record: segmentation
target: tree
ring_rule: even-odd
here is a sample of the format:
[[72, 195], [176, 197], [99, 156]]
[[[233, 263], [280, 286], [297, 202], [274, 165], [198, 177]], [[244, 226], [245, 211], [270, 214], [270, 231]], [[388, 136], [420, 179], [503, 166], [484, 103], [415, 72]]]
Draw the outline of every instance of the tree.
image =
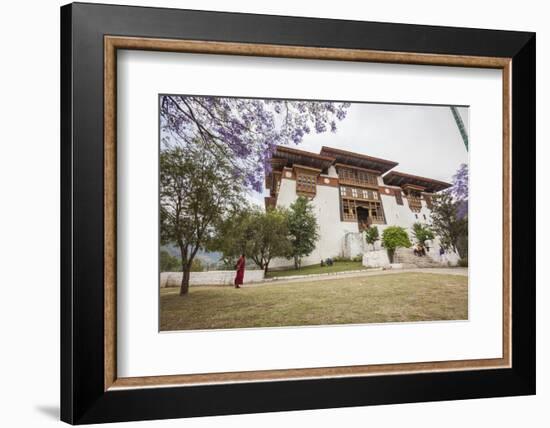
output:
[[404, 228], [397, 226], [391, 226], [386, 228], [383, 232], [382, 237], [382, 243], [383, 247], [387, 250], [390, 263], [393, 263], [395, 251], [398, 247], [410, 248], [412, 244], [409, 239], [407, 232]]
[[467, 250], [468, 220], [467, 216], [460, 217], [460, 206], [463, 201], [455, 199], [450, 192], [444, 192], [434, 197], [431, 215], [432, 219], [432, 227], [440, 239], [440, 244], [443, 248], [457, 252], [461, 258], [467, 258]]
[[193, 261], [199, 249], [207, 246], [214, 233], [214, 226], [224, 215], [230, 207], [238, 203], [240, 198], [240, 184], [232, 175], [230, 166], [224, 158], [214, 156], [198, 142], [194, 147], [183, 148], [178, 146], [162, 149], [160, 155], [160, 228], [162, 244], [175, 243], [181, 254], [182, 279], [180, 291], [180, 296], [188, 293], [190, 272], [193, 266]]
[[365, 237], [367, 244], [371, 244], [373, 248], [373, 251], [375, 248], [375, 244], [379, 239], [379, 232], [377, 226], [369, 226], [365, 231]]
[[467, 164], [462, 164], [459, 168], [456, 173], [453, 177], [453, 185], [449, 190], [452, 197], [458, 202], [457, 213], [458, 218], [467, 217], [468, 213], [469, 181], [469, 172]]
[[236, 206], [223, 218], [216, 224], [216, 233], [212, 240], [208, 243], [208, 250], [221, 252], [223, 264], [227, 267], [234, 268], [238, 258], [243, 254], [248, 255], [247, 248], [250, 237], [249, 227], [251, 219], [251, 216], [254, 211], [244, 200], [243, 203]]
[[415, 222], [412, 227], [414, 236], [416, 240], [420, 245], [424, 247], [427, 240], [434, 240], [435, 236], [432, 230], [428, 226], [423, 224], [419, 222]]
[[317, 222], [316, 217], [313, 211], [313, 207], [308, 198], [300, 196], [291, 204], [288, 214], [288, 226], [291, 249], [290, 255], [294, 260], [295, 269], [299, 269], [302, 257], [307, 256], [314, 250], [317, 241], [319, 237], [317, 230]]
[[244, 209], [238, 209], [217, 228], [217, 234], [208, 247], [213, 250], [223, 252], [224, 264], [233, 266], [236, 259], [242, 254], [249, 258], [261, 269], [267, 274], [271, 260], [276, 257], [289, 257], [292, 247], [289, 239], [288, 218], [288, 211], [280, 209], [269, 209], [265, 212], [257, 208], [248, 207]]
[[162, 142], [164, 146], [179, 145], [183, 147], [194, 146], [199, 140], [213, 156], [226, 159], [231, 166], [233, 175], [242, 179], [246, 187], [261, 191], [265, 174], [270, 172], [270, 158], [277, 145], [299, 144], [305, 135], [313, 130], [317, 133], [322, 133], [330, 129], [333, 133], [337, 130], [336, 122], [344, 119], [350, 104], [331, 102], [255, 99], [202, 96], [182, 96], [162, 95], [160, 99], [160, 121]]
[[247, 241], [247, 248], [245, 253], [253, 260], [256, 265], [267, 273], [271, 260], [276, 257], [288, 257], [292, 250], [292, 246], [289, 239], [288, 220], [288, 215], [286, 211], [279, 209], [268, 209], [265, 213], [258, 210], [253, 212], [250, 216], [247, 226], [244, 231]]
[[453, 177], [453, 186], [447, 191], [441, 193], [434, 198], [432, 210], [432, 227], [440, 239], [440, 243], [445, 249], [457, 252], [462, 259], [467, 259], [468, 255], [468, 207], [469, 187], [468, 189], [469, 173], [467, 164], [462, 164]]

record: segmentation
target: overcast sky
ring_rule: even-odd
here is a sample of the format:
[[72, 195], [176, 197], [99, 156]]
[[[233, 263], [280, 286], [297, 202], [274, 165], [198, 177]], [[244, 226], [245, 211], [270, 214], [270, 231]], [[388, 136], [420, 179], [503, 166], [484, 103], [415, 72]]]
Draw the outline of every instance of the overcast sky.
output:
[[[442, 106], [353, 103], [348, 110], [347, 118], [337, 123], [338, 128], [335, 134], [329, 131], [321, 134], [312, 133], [306, 136], [300, 145], [291, 147], [318, 153], [323, 145], [368, 155], [394, 161], [399, 163], [394, 170], [449, 182], [460, 165], [468, 162], [468, 154], [457, 126], [449, 107]], [[465, 106], [458, 109], [467, 130], [469, 130], [469, 109]], [[254, 194], [252, 198], [263, 204], [263, 196], [268, 196], [266, 191], [264, 195]]]

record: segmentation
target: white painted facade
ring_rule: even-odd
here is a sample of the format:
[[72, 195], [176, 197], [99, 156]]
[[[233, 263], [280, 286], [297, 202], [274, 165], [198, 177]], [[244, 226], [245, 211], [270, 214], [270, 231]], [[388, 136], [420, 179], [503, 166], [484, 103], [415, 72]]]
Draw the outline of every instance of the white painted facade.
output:
[[[358, 256], [364, 258], [365, 253], [372, 251], [372, 245], [367, 245], [363, 233], [359, 233], [359, 225], [357, 221], [344, 221], [341, 210], [340, 186], [334, 183], [338, 183], [338, 175], [334, 166], [330, 166], [324, 174], [319, 174], [315, 194], [311, 199], [313, 210], [317, 218], [319, 238], [315, 250], [308, 256], [302, 259], [302, 266], [317, 264], [322, 260], [327, 258], [341, 257], [352, 258]], [[422, 197], [420, 211], [414, 212], [409, 206], [407, 197], [402, 193], [402, 205], [398, 204], [394, 192], [401, 192], [401, 188], [385, 184], [382, 175], [377, 175], [380, 202], [384, 212], [385, 224], [376, 224], [381, 237], [384, 229], [390, 226], [399, 226], [405, 228], [413, 241], [412, 227], [415, 222], [426, 224], [431, 224], [431, 212], [426, 202]], [[276, 199], [276, 206], [282, 208], [288, 208], [299, 196], [296, 191], [297, 182], [295, 176], [288, 167], [282, 171]], [[430, 258], [436, 261], [440, 260], [438, 238], [432, 242], [428, 242]], [[278, 268], [292, 266], [293, 260], [281, 259], [272, 260], [269, 268]], [[446, 253], [441, 264], [456, 264], [459, 258], [457, 254]], [[380, 251], [380, 241], [374, 246]], [[375, 265], [383, 265], [382, 260]], [[380, 258], [377, 254], [376, 261]]]
[[[319, 238], [315, 250], [308, 256], [302, 259], [302, 265], [318, 264], [324, 258], [340, 256], [344, 253], [344, 241], [343, 237], [350, 233], [357, 235], [359, 231], [357, 222], [342, 222], [341, 218], [339, 200], [340, 196], [338, 187], [323, 185], [317, 185], [317, 195], [312, 200], [313, 210], [317, 218], [319, 232]], [[277, 202], [277, 207], [284, 208], [289, 208], [292, 203], [297, 199], [296, 188], [296, 180], [282, 177]], [[292, 265], [293, 261], [284, 259], [276, 259], [271, 262], [270, 266], [275, 267], [288, 266]]]

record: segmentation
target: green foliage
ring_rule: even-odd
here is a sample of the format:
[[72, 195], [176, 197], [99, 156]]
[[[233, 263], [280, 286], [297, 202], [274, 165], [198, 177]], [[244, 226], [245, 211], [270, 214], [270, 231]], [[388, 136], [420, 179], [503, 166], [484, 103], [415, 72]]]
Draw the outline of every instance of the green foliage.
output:
[[179, 258], [172, 256], [169, 252], [165, 250], [160, 250], [160, 272], [181, 272], [182, 268], [181, 261]]
[[374, 250], [376, 241], [380, 240], [379, 235], [379, 231], [377, 226], [370, 226], [364, 231], [366, 241], [367, 243], [372, 245]]
[[410, 248], [412, 244], [409, 239], [407, 232], [404, 228], [397, 226], [391, 226], [386, 228], [383, 232], [382, 237], [382, 244], [384, 248], [386, 248], [391, 263], [393, 263], [393, 257], [396, 249], [400, 247]]
[[195, 258], [192, 262], [192, 263], [190, 271], [193, 272], [201, 272], [205, 270], [205, 267], [201, 259]]
[[240, 255], [247, 254], [247, 244], [248, 238], [247, 233], [253, 209], [245, 202], [235, 207], [227, 213], [227, 215], [216, 224], [216, 235], [208, 242], [208, 250], [221, 252], [223, 265], [227, 269], [233, 269]]
[[412, 227], [414, 236], [419, 245], [425, 246], [425, 242], [428, 240], [434, 240], [435, 236], [432, 230], [428, 226], [423, 224], [419, 222], [415, 222]]
[[291, 248], [289, 256], [294, 259], [294, 264], [296, 269], [300, 269], [302, 257], [307, 256], [315, 249], [315, 244], [319, 237], [317, 230], [317, 222], [316, 217], [313, 211], [313, 207], [307, 198], [300, 196], [290, 207], [288, 214], [288, 229]]
[[288, 238], [289, 234], [288, 225], [288, 214], [285, 210], [277, 209], [270, 209], [264, 213], [260, 211], [256, 211], [252, 212], [248, 221], [247, 226], [244, 231], [247, 241], [247, 245], [245, 254], [249, 256], [259, 268], [263, 269], [267, 274], [270, 261], [276, 257], [288, 257], [292, 252], [292, 246]]
[[163, 149], [160, 154], [160, 232], [162, 244], [175, 243], [181, 253], [181, 269], [183, 273], [180, 294], [187, 294], [189, 285], [189, 274], [193, 266], [194, 258], [200, 248], [206, 248], [215, 234], [215, 225], [221, 221], [228, 210], [239, 203], [241, 198], [239, 180], [235, 177], [227, 160], [213, 155], [198, 142], [193, 149], [184, 149], [178, 146]]
[[234, 261], [243, 253], [249, 258], [261, 269], [267, 272], [272, 259], [276, 257], [290, 257], [292, 253], [292, 247], [289, 239], [288, 218], [288, 212], [280, 209], [271, 209], [266, 212], [250, 207], [236, 211], [218, 226], [218, 234], [211, 242], [209, 249], [223, 252], [224, 262], [227, 266]]
[[[182, 263], [180, 258], [173, 256], [166, 250], [160, 250], [160, 272], [182, 272]], [[191, 265], [190, 271], [195, 272], [204, 271], [205, 267], [202, 261], [198, 258], [194, 258]]]
[[465, 216], [460, 217], [460, 210], [463, 203], [459, 200], [455, 200], [450, 193], [443, 193], [434, 197], [431, 215], [432, 219], [432, 228], [438, 236], [441, 244], [445, 250], [452, 250], [458, 253], [461, 258], [468, 258], [468, 218]]

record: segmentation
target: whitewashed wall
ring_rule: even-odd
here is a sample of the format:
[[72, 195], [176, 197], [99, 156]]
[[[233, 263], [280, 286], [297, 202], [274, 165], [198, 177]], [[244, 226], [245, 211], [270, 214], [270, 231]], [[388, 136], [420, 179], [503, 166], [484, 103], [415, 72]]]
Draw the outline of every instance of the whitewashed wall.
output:
[[[315, 249], [311, 255], [302, 259], [302, 266], [311, 265], [320, 263], [321, 259], [332, 257], [342, 256], [344, 249], [344, 238], [347, 233], [358, 233], [358, 226], [356, 222], [344, 222], [340, 221], [339, 188], [332, 186], [317, 185], [316, 195], [312, 201], [313, 209], [317, 218], [320, 238]], [[281, 183], [277, 200], [277, 206], [283, 208], [289, 208], [292, 203], [297, 199], [296, 190], [296, 181], [282, 177]], [[291, 266], [294, 261], [285, 259], [276, 259], [271, 262], [270, 266], [275, 268], [285, 266]], [[329, 171], [328, 176], [335, 176], [334, 171]]]
[[[191, 272], [190, 277], [190, 286], [203, 285], [233, 285], [236, 272], [234, 271], [210, 271], [206, 272]], [[162, 272], [160, 275], [160, 288], [171, 287], [177, 287], [181, 285], [182, 276], [182, 272]], [[249, 283], [260, 282], [264, 280], [264, 274], [263, 270], [246, 270], [244, 276], [244, 282], [245, 284]]]
[[[302, 259], [302, 266], [317, 264], [323, 259], [340, 256], [347, 257], [353, 257], [364, 254], [368, 249], [363, 236], [359, 232], [357, 222], [341, 222], [339, 187], [317, 185], [316, 195], [312, 200], [314, 211], [318, 222], [320, 238], [314, 251], [309, 256]], [[428, 225], [431, 221], [431, 212], [427, 207], [426, 202], [422, 199], [420, 212], [414, 213], [409, 207], [407, 198], [403, 196], [403, 205], [398, 205], [395, 196], [386, 194], [381, 190], [380, 195], [386, 220], [386, 225], [377, 225], [381, 236], [385, 228], [392, 226], [399, 226], [405, 228], [413, 241], [412, 226], [416, 221]], [[288, 208], [297, 199], [296, 190], [296, 181], [282, 177], [277, 203], [277, 207]], [[279, 258], [271, 261], [270, 268], [279, 268], [293, 266], [293, 260]], [[439, 259], [439, 242], [436, 238], [430, 245], [430, 254], [435, 260]], [[446, 253], [444, 259], [454, 265], [458, 262], [459, 256], [454, 253]], [[330, 167], [328, 176], [334, 177], [336, 174], [333, 167]], [[381, 177], [378, 177], [380, 186], [398, 188], [384, 185]]]
[[[380, 193], [387, 224], [379, 226], [379, 230], [385, 228], [384, 226], [399, 226], [410, 229], [415, 222], [428, 223], [431, 221], [431, 211], [428, 209], [424, 200], [420, 201], [422, 207], [420, 212], [416, 213], [410, 210], [407, 198], [403, 196], [403, 205], [398, 205], [394, 195], [388, 195], [381, 191]], [[418, 218], [414, 217], [417, 213]]]
[[362, 264], [367, 267], [371, 267], [375, 268], [380, 267], [386, 267], [390, 265], [389, 258], [386, 249], [381, 249], [379, 250], [373, 250], [365, 252], [363, 256]]

